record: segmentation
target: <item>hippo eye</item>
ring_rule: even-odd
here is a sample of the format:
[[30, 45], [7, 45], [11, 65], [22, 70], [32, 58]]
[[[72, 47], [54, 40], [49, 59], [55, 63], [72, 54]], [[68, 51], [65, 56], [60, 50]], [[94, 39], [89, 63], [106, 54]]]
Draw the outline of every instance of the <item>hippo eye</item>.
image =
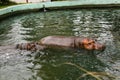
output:
[[91, 45], [95, 43], [93, 40], [92, 42], [90, 42], [86, 45]]
[[88, 45], [91, 45], [93, 43], [88, 43]]
[[91, 42], [94, 43], [95, 43], [95, 41]]

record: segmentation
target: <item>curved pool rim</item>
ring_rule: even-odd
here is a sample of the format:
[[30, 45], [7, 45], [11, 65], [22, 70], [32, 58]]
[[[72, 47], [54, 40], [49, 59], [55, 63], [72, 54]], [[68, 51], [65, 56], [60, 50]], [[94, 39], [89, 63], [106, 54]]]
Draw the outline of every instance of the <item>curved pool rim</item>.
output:
[[0, 19], [2, 19], [9, 16], [14, 14], [27, 12], [34, 11], [38, 11], [44, 8], [42, 7], [45, 6], [45, 8], [50, 9], [59, 9], [74, 8], [93, 8], [100, 7], [98, 8], [103, 7], [120, 7], [120, 1], [118, 0], [98, 0], [100, 1], [93, 0], [83, 0], [79, 1], [79, 0], [77, 1], [62, 1], [48, 2], [35, 3], [23, 4], [11, 6], [6, 8], [0, 9]]

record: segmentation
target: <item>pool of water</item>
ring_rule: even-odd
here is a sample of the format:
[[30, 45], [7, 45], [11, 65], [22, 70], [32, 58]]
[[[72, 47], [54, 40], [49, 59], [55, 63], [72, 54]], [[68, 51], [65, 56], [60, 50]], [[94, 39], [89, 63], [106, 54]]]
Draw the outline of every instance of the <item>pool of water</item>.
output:
[[[0, 80], [120, 80], [120, 36], [119, 38], [120, 32], [120, 9], [76, 9], [74, 10], [60, 10], [56, 11], [40, 12], [36, 12], [18, 15], [10, 17], [1, 21], [0, 22]], [[90, 52], [83, 50], [75, 50], [53, 49], [47, 49], [42, 51], [36, 52], [22, 51], [12, 48], [14, 44], [20, 43], [36, 41], [38, 41], [42, 38], [49, 35], [53, 35], [74, 36], [78, 36], [91, 37], [96, 39], [100, 42], [105, 44], [106, 46], [106, 50], [97, 54], [94, 52]]]

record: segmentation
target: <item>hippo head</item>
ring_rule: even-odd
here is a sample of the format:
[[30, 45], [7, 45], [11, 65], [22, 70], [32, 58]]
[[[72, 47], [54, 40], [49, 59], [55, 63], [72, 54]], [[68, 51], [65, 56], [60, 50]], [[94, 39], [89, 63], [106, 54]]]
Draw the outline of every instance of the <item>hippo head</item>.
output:
[[98, 50], [102, 51], [106, 48], [105, 47], [103, 44], [99, 43], [92, 39], [90, 39], [86, 38], [82, 40], [82, 45], [84, 49], [89, 50]]

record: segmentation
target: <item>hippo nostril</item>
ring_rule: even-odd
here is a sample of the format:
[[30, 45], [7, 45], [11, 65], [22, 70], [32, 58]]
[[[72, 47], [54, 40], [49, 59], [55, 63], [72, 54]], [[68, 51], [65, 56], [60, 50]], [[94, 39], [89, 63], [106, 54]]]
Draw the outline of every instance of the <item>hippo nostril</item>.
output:
[[104, 51], [106, 47], [104, 46], [106, 45], [101, 45], [98, 50], [103, 51]]
[[102, 51], [103, 51], [107, 48], [106, 47], [104, 44], [102, 47]]

